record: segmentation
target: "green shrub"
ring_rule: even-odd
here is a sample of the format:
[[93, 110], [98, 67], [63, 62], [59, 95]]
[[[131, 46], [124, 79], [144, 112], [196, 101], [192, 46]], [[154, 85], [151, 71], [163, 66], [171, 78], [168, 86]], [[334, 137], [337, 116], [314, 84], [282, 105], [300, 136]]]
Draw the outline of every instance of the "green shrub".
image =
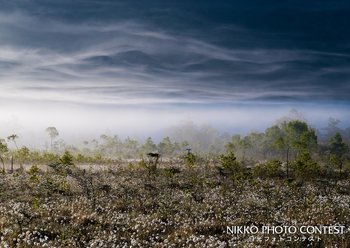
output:
[[181, 170], [178, 168], [171, 166], [173, 167], [167, 168], [165, 168], [164, 170], [164, 174], [167, 178], [174, 179], [172, 178], [176, 175], [175, 174], [181, 173]]
[[138, 163], [138, 166], [142, 168], [146, 168], [147, 169], [148, 168], [147, 165], [146, 161], [142, 158]]
[[51, 153], [47, 152], [44, 152], [41, 156], [40, 160], [45, 163], [54, 163], [58, 161], [59, 160], [59, 156], [56, 154]]
[[219, 158], [220, 163], [223, 169], [224, 169], [233, 173], [238, 172], [242, 172], [243, 168], [243, 166], [237, 161], [235, 156], [233, 152], [229, 152], [226, 154], [220, 155]]
[[315, 178], [319, 176], [321, 172], [321, 167], [313, 160], [308, 152], [305, 152], [300, 154], [296, 161], [292, 164], [292, 169], [295, 176], [298, 177], [305, 179], [310, 179]]
[[77, 162], [81, 163], [87, 161], [87, 159], [83, 154], [79, 153], [78, 155], [77, 153], [76, 160]]
[[253, 175], [257, 177], [266, 178], [277, 177], [282, 175], [282, 169], [281, 171], [282, 163], [282, 162], [278, 160], [270, 160], [265, 163], [256, 165], [253, 170]]
[[188, 153], [185, 157], [185, 163], [187, 167], [192, 168], [194, 166], [197, 159], [197, 156], [196, 155], [192, 153]]
[[69, 151], [65, 151], [65, 152], [61, 158], [60, 161], [61, 165], [66, 166], [66, 167], [73, 166], [74, 164], [73, 160], [73, 156], [71, 155]]
[[39, 171], [40, 171], [37, 165], [33, 165], [28, 171], [27, 173], [29, 174], [29, 179], [30, 183], [34, 184], [38, 184], [39, 182]]
[[241, 163], [237, 161], [235, 156], [233, 152], [228, 152], [227, 154], [221, 155], [219, 157], [219, 161], [222, 167], [218, 167], [220, 175], [222, 175], [226, 177], [231, 179], [234, 183], [234, 184], [239, 185], [243, 182], [241, 181], [245, 179], [250, 176], [248, 172], [245, 168]]

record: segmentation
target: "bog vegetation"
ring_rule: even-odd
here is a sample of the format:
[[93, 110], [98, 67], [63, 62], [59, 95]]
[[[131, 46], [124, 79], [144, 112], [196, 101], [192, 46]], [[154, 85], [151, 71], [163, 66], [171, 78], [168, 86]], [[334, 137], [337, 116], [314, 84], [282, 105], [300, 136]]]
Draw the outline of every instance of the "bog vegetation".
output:
[[350, 233], [340, 236], [320, 235], [317, 240], [306, 239], [291, 243], [284, 239], [263, 239], [251, 242], [249, 235], [234, 236], [226, 233], [226, 226], [241, 225], [329, 225], [340, 224], [348, 227], [350, 223], [349, 150], [350, 129], [339, 129], [337, 120], [331, 119], [328, 127], [321, 131], [316, 130], [302, 119], [284, 119], [260, 133], [253, 132], [245, 136], [221, 134], [209, 127], [200, 128], [190, 125], [173, 131], [173, 136], [164, 138], [156, 145], [150, 137], [142, 144], [131, 138], [120, 140], [118, 136], [102, 134], [100, 138], [85, 142], [79, 147], [65, 144], [59, 137], [59, 131], [54, 126], [46, 129], [50, 145], [44, 150], [34, 150], [17, 144], [20, 137], [15, 133], [0, 141], [0, 247], [230, 247], [237, 245], [244, 247], [268, 246], [317, 247], [349, 247]]

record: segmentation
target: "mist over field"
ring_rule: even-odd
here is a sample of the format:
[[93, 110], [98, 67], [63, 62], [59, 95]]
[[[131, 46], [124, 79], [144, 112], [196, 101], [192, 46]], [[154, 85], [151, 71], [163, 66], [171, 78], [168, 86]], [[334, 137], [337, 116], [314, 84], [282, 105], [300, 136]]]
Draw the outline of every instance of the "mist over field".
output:
[[[131, 137], [143, 142], [146, 138], [151, 137], [158, 143], [162, 138], [170, 135], [172, 129], [180, 129], [187, 123], [191, 123], [196, 126], [209, 126], [222, 133], [245, 135], [254, 131], [262, 132], [282, 118], [289, 115], [291, 110], [290, 105], [280, 105], [262, 103], [258, 104], [244, 104], [213, 106], [200, 106], [190, 107], [166, 106], [162, 107], [156, 106], [152, 108], [142, 107], [130, 107], [108, 108], [72, 106], [40, 106], [23, 107], [3, 106], [2, 110], [6, 113], [0, 117], [0, 137], [5, 138], [13, 133], [19, 134], [18, 144], [42, 149], [49, 140], [49, 135], [44, 131], [47, 127], [54, 126], [59, 130], [61, 138], [67, 142], [76, 145], [81, 145], [83, 141], [99, 138], [101, 134], [107, 133], [111, 135], [117, 135], [123, 138]], [[348, 109], [337, 105], [320, 106], [316, 104], [304, 105], [303, 106], [294, 104], [299, 116], [303, 118], [312, 126], [324, 132], [330, 117], [340, 120], [339, 127], [346, 129], [350, 124], [348, 116]]]

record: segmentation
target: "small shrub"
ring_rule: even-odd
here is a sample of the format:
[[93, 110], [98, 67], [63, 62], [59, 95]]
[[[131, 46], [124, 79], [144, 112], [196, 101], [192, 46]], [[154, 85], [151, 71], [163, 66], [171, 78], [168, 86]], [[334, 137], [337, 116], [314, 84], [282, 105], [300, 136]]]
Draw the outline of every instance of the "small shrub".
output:
[[344, 166], [344, 167], [346, 174], [350, 174], [350, 161], [345, 161]]
[[69, 192], [70, 189], [69, 184], [66, 178], [61, 178], [58, 185], [58, 190], [61, 194], [65, 194]]
[[150, 175], [155, 174], [157, 169], [158, 159], [155, 159], [149, 158], [149, 160], [147, 161], [143, 159], [137, 164], [142, 168], [144, 168], [148, 171], [148, 175]]
[[173, 167], [169, 167], [171, 168], [165, 168], [164, 171], [165, 176], [171, 179], [174, 179], [172, 178], [176, 175], [175, 174], [181, 173], [181, 170], [179, 168]]
[[223, 169], [224, 169], [231, 172], [231, 173], [242, 172], [243, 167], [241, 165], [236, 159], [236, 158], [233, 152], [228, 152], [227, 154], [219, 156], [219, 161]]
[[142, 168], [147, 168], [147, 164], [145, 160], [143, 158], [138, 162], [138, 166]]
[[48, 163], [54, 163], [58, 161], [59, 160], [59, 156], [55, 154], [47, 152], [44, 153], [39, 157], [41, 162]]
[[80, 163], [84, 162], [88, 160], [85, 156], [80, 153], [78, 155], [77, 153], [76, 160], [76, 161]]
[[30, 183], [34, 184], [38, 184], [39, 182], [39, 171], [40, 171], [37, 165], [33, 165], [28, 171], [27, 173], [29, 174], [29, 179]]
[[253, 170], [253, 175], [257, 177], [266, 178], [276, 177], [281, 176], [282, 172], [281, 168], [282, 166], [282, 162], [278, 160], [272, 160], [265, 163], [256, 165]]
[[60, 162], [62, 165], [67, 167], [72, 166], [74, 165], [73, 158], [73, 157], [70, 153], [69, 151], [65, 151], [65, 152], [62, 157], [61, 156]]
[[40, 207], [40, 203], [39, 198], [35, 196], [36, 197], [33, 197], [32, 201], [32, 205], [33, 209], [39, 209]]
[[313, 160], [308, 152], [305, 152], [300, 155], [299, 156], [297, 160], [292, 164], [292, 168], [294, 173], [296, 177], [299, 177], [303, 179], [310, 179], [318, 177], [320, 175], [321, 169], [319, 165]]
[[185, 163], [188, 168], [192, 168], [194, 166], [197, 159], [197, 156], [190, 152], [185, 156]]
[[133, 170], [135, 167], [133, 163], [129, 162], [127, 166], [129, 170]]

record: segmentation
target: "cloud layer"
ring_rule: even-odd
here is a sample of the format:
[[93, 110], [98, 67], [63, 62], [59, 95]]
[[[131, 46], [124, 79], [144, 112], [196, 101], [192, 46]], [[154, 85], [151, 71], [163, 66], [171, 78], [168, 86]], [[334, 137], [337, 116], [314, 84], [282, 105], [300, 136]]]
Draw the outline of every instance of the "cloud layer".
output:
[[[271, 5], [259, 10], [257, 6], [249, 8], [237, 3], [212, 5], [208, 2], [196, 5], [191, 4], [150, 2], [144, 3], [101, 1], [63, 1], [58, 4], [51, 1], [14, 1], [6, 4], [0, 14], [0, 81], [2, 89], [0, 95], [2, 99], [57, 101], [87, 104], [108, 104], [117, 105], [144, 104], [213, 103], [243, 101], [302, 101], [317, 100], [326, 101], [339, 100], [348, 101], [350, 97], [350, 56], [347, 52], [349, 37], [341, 32], [344, 25], [340, 16], [334, 22], [334, 27], [323, 26], [318, 29], [343, 38], [343, 40], [335, 40], [320, 33], [310, 38], [308, 19], [312, 17], [322, 25], [324, 18], [330, 18], [350, 10], [349, 6], [343, 1], [343, 9], [333, 6], [329, 0], [315, 6], [302, 5], [299, 9], [290, 5], [306, 27], [299, 27], [300, 22], [279, 17], [278, 12], [284, 13], [284, 5]], [[247, 17], [237, 13], [238, 9], [247, 11]], [[270, 13], [270, 17], [260, 23], [256, 22]], [[277, 18], [280, 23], [267, 28]], [[229, 16], [225, 7], [235, 11]], [[213, 8], [214, 13], [206, 13]], [[327, 14], [322, 19], [320, 13]], [[285, 34], [280, 29], [285, 27]], [[186, 10], [192, 6], [193, 11]]]

